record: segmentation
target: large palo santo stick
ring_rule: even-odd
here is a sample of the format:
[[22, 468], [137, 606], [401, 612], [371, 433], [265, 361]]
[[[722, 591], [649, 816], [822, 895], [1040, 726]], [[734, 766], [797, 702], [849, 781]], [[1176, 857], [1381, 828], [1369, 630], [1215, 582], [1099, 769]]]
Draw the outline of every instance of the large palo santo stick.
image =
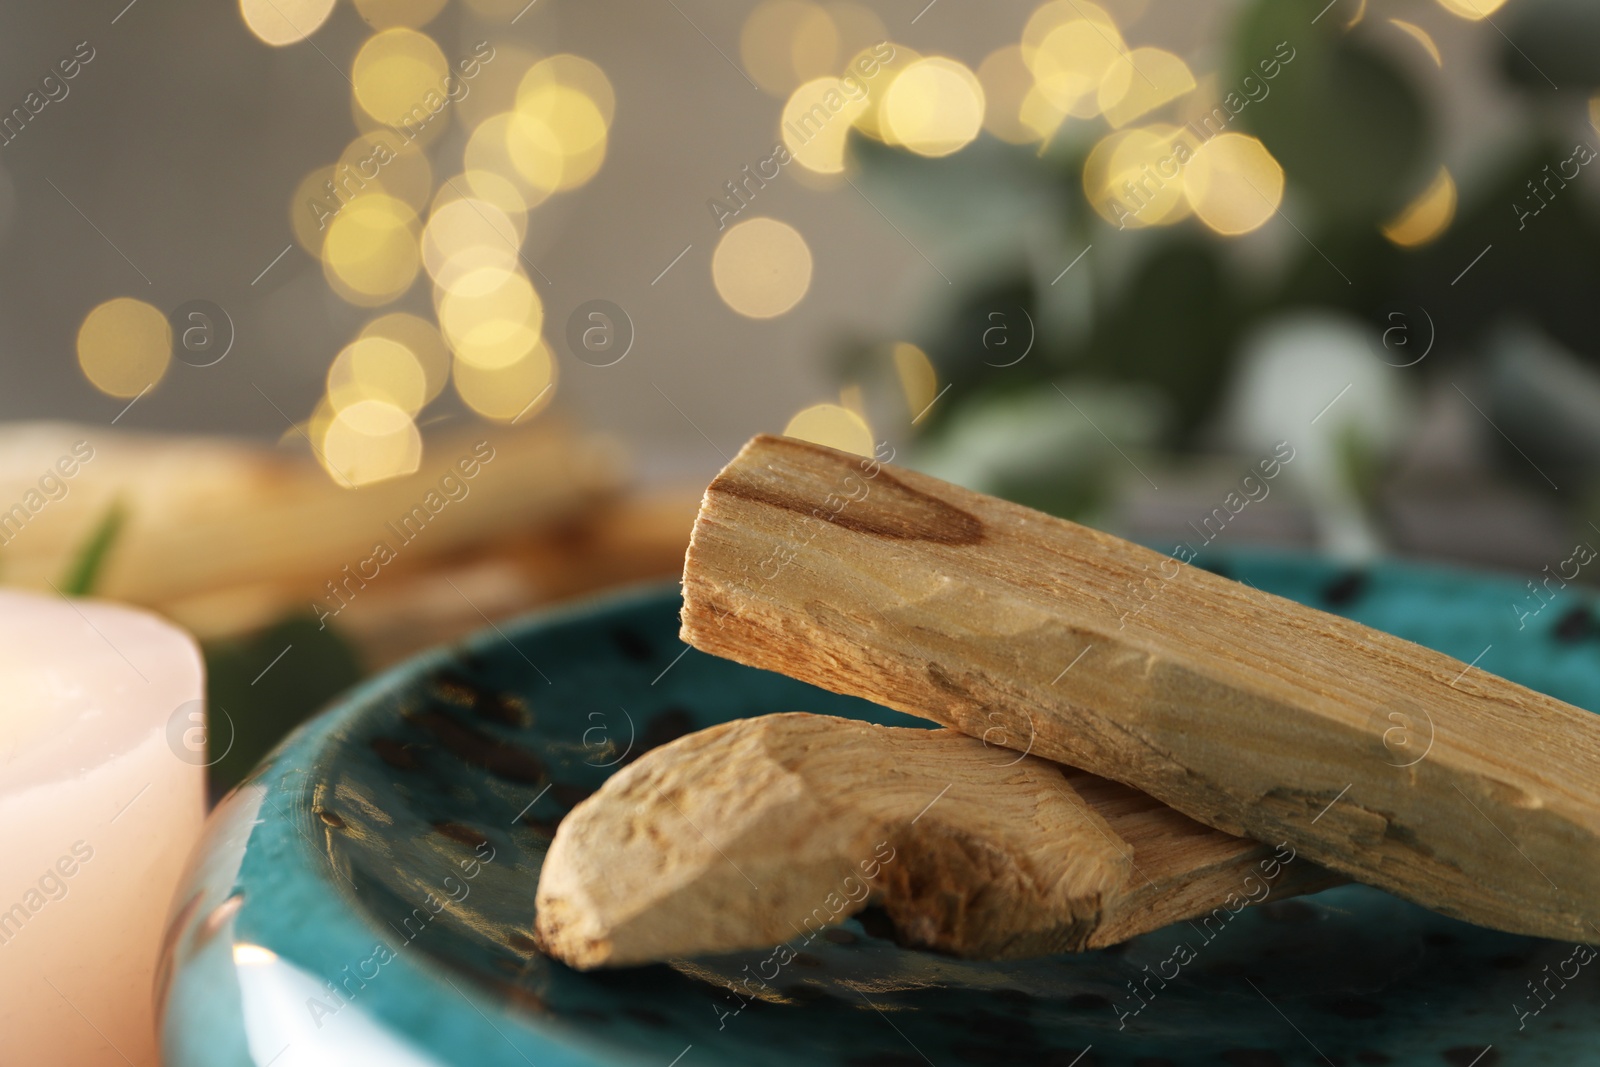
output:
[[1205, 827], [1125, 786], [944, 730], [889, 728], [847, 719], [792, 712], [725, 723], [654, 750], [615, 776], [563, 820], [545, 860], [537, 893], [538, 933], [548, 951], [577, 967], [615, 966], [805, 941], [871, 903], [883, 905], [901, 942], [970, 957], [1017, 957], [1106, 946], [1180, 920], [1201, 918], [1218, 929], [1247, 904], [1322, 888], [1341, 880], [1293, 854]]
[[[703, 650], [847, 692], [1128, 783], [1213, 827], [1267, 841], [1286, 840], [1314, 861], [1452, 916], [1507, 930], [1557, 938], [1595, 938], [1600, 927], [1600, 718], [1427, 649], [1224, 579], [1111, 536], [904, 470], [794, 440], [758, 436], [707, 489], [685, 564], [682, 636]], [[1409, 719], [1416, 731], [1406, 756], [1398, 759], [1384, 737]]]

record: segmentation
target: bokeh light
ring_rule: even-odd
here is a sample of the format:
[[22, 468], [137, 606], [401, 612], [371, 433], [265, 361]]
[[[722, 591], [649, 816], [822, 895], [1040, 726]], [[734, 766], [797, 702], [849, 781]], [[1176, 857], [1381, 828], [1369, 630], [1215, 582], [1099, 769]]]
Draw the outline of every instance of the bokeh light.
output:
[[495, 367], [484, 367], [458, 360], [453, 371], [453, 381], [457, 394], [466, 406], [481, 417], [495, 421], [524, 423], [550, 403], [555, 393], [556, 365], [547, 345], [540, 341], [523, 356], [509, 363]]
[[297, 43], [308, 38], [324, 24], [335, 6], [335, 0], [240, 0], [240, 12], [248, 29], [266, 44], [279, 47]]
[[841, 56], [851, 55], [887, 40], [886, 26], [875, 11], [861, 3], [849, 2], [831, 2], [824, 5], [836, 28], [839, 39]]
[[423, 264], [434, 283], [446, 290], [454, 288], [466, 275], [486, 267], [510, 273], [516, 268], [522, 234], [516, 222], [492, 203], [469, 198], [457, 198], [442, 204], [435, 209], [423, 231], [421, 249]]
[[162, 378], [171, 360], [172, 346], [171, 328], [165, 315], [152, 305], [136, 299], [123, 297], [106, 301], [89, 311], [78, 331], [76, 345], [79, 365], [91, 384], [107, 395], [119, 398], [135, 398]]
[[381, 30], [398, 27], [420, 28], [435, 18], [446, 6], [447, 0], [353, 0], [354, 6], [362, 18], [375, 29]]
[[337, 168], [330, 165], [316, 168], [301, 179], [290, 199], [289, 208], [289, 220], [295, 241], [305, 250], [315, 256], [321, 256], [328, 225], [342, 207], [344, 201], [329, 189]]
[[526, 232], [527, 211], [529, 206], [520, 186], [508, 177], [496, 171], [471, 169], [445, 180], [434, 202], [435, 209], [454, 199], [472, 198], [492, 205], [506, 216], [516, 228], [519, 242]]
[[1007, 143], [1022, 144], [1039, 140], [1042, 134], [1035, 126], [1023, 120], [1023, 106], [1034, 86], [1033, 78], [1023, 59], [1020, 44], [1001, 47], [990, 53], [978, 67], [977, 76], [983, 89], [985, 100], [984, 128], [994, 136]]
[[860, 414], [838, 404], [822, 403], [805, 408], [790, 419], [783, 432], [786, 436], [869, 457], [874, 451], [874, 442], [870, 428]]
[[601, 67], [587, 59], [573, 54], [561, 53], [539, 61], [528, 68], [518, 84], [515, 97], [520, 108], [524, 96], [538, 98], [541, 93], [553, 87], [565, 86], [581, 93], [596, 106], [608, 130], [614, 118], [616, 102], [615, 89]]
[[740, 314], [752, 318], [771, 318], [787, 312], [804, 297], [810, 286], [813, 265], [810, 251], [803, 237], [792, 226], [768, 217], [756, 217], [730, 227], [721, 238], [712, 257], [712, 275], [717, 292], [728, 306]]
[[1411, 22], [1395, 18], [1390, 18], [1389, 23], [1402, 31], [1419, 43], [1433, 61], [1436, 67], [1442, 68], [1443, 60], [1441, 52], [1433, 38], [1425, 29]]
[[1191, 213], [1185, 193], [1185, 168], [1193, 158], [1192, 135], [1182, 128], [1160, 124], [1115, 132], [1100, 140], [1085, 161], [1082, 175], [1086, 197], [1099, 215], [1120, 228], [1138, 228], [1177, 222]]
[[502, 369], [522, 359], [539, 344], [543, 320], [543, 304], [529, 280], [520, 271], [486, 267], [466, 272], [451, 288], [437, 293], [438, 318], [443, 336], [456, 357], [458, 369], [461, 363], [486, 370]]
[[359, 336], [363, 338], [374, 337], [387, 339], [401, 344], [410, 352], [424, 372], [426, 384], [424, 404], [438, 396], [448, 381], [450, 366], [450, 354], [438, 329], [428, 320], [406, 312], [391, 312], [373, 319], [362, 330]]
[[328, 226], [322, 252], [325, 276], [342, 298], [359, 306], [378, 306], [402, 295], [414, 281], [420, 265], [416, 228], [417, 216], [405, 202], [383, 194], [366, 194], [349, 201]]
[[808, 0], [766, 0], [751, 11], [743, 26], [740, 42], [740, 54], [746, 70], [762, 89], [776, 96], [786, 96], [802, 83], [826, 75], [837, 67], [841, 44], [839, 30], [826, 8]]
[[[506, 111], [490, 116], [477, 126], [469, 138], [463, 153], [464, 168], [469, 173], [490, 173], [515, 182], [524, 204], [530, 208], [544, 201], [554, 192], [554, 184], [535, 186], [523, 179], [511, 156], [512, 125], [517, 117], [515, 112]], [[483, 195], [474, 189], [476, 195]]]
[[1383, 236], [1400, 247], [1415, 247], [1428, 243], [1444, 233], [1454, 219], [1457, 203], [1457, 190], [1454, 180], [1446, 168], [1441, 167], [1435, 178], [1424, 191], [1391, 222], [1382, 227]]
[[331, 176], [336, 184], [357, 192], [385, 192], [420, 212], [426, 207], [432, 194], [434, 174], [426, 153], [416, 144], [388, 130], [360, 133], [343, 150]]
[[565, 84], [550, 84], [519, 93], [515, 111], [505, 130], [507, 153], [518, 174], [535, 189], [555, 191], [574, 188], [586, 182], [599, 168], [604, 159], [607, 137], [606, 119], [600, 108], [584, 91]]
[[475, 126], [494, 114], [511, 110], [519, 85], [529, 70], [543, 58], [543, 53], [495, 40], [492, 61], [478, 65], [476, 75], [468, 81], [468, 91], [451, 105], [461, 122], [469, 127]]
[[365, 336], [357, 339], [341, 351], [330, 366], [326, 381], [326, 394], [330, 405], [336, 413], [364, 400], [379, 400], [399, 409], [414, 416], [429, 399], [427, 374], [420, 362], [408, 347], [398, 341], [376, 336]]
[[780, 118], [780, 133], [784, 144], [796, 162], [815, 173], [834, 174], [844, 171], [844, 157], [851, 125], [867, 106], [867, 96], [858, 90], [852, 97], [850, 87], [839, 78], [830, 76], [811, 80], [797, 88], [786, 103]]
[[430, 126], [440, 120], [445, 101], [445, 79], [450, 67], [439, 47], [428, 35], [406, 28], [396, 28], [379, 32], [366, 41], [356, 55], [351, 73], [356, 101], [365, 112], [379, 123], [396, 128]]
[[[1097, 5], [1070, 0], [1065, 6], [1050, 4], [1041, 7], [1025, 28], [1022, 46], [1024, 58], [1034, 75], [1038, 89], [1053, 106], [1068, 114], [1086, 118], [1098, 115], [1107, 101], [1101, 94], [1102, 84], [1110, 80], [1117, 66], [1131, 67], [1128, 50], [1114, 21]], [[1127, 81], [1111, 82], [1126, 89]]]
[[1437, 0], [1441, 6], [1456, 16], [1473, 21], [1482, 20], [1495, 13], [1505, 4], [1506, 0]]
[[422, 446], [420, 434], [411, 416], [406, 411], [379, 399], [364, 399], [336, 411], [320, 437], [319, 459], [334, 480], [348, 487], [356, 487], [414, 473], [421, 464]]
[[938, 386], [937, 374], [929, 358], [923, 350], [914, 344], [902, 342], [894, 345], [892, 355], [897, 375], [911, 417], [914, 421], [927, 410], [937, 396]]
[[971, 70], [957, 61], [940, 56], [922, 58], [911, 64], [894, 79], [884, 96], [882, 121], [893, 141], [920, 155], [935, 157], [947, 155], [971, 143], [982, 126], [985, 108], [982, 86]]
[[1184, 186], [1195, 215], [1206, 225], [1219, 234], [1234, 236], [1253, 231], [1266, 223], [1281, 205], [1285, 172], [1259, 139], [1243, 134], [1226, 132], [1201, 145], [1184, 171]]
[[1178, 56], [1162, 49], [1142, 47], [1128, 53], [1126, 61], [1112, 64], [1098, 90], [1097, 104], [1112, 128], [1118, 128], [1195, 89], [1196, 81], [1187, 64]]
[[855, 55], [847, 66], [847, 73], [861, 80], [869, 89], [867, 103], [855, 120], [855, 127], [868, 136], [881, 141], [892, 140], [892, 135], [887, 137], [881, 118], [885, 99], [899, 75], [910, 66], [922, 58], [918, 52], [904, 45], [896, 43], [864, 49]]

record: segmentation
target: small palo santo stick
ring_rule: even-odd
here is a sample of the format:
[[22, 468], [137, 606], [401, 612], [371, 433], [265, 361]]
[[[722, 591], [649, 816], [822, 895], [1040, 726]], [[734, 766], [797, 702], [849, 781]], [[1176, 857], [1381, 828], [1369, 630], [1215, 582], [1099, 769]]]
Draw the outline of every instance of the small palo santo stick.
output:
[[883, 905], [901, 942], [969, 957], [1009, 958], [1106, 946], [1175, 921], [1203, 916], [1218, 926], [1249, 903], [1323, 888], [1341, 880], [1292, 854], [1207, 828], [1125, 786], [986, 744], [953, 731], [893, 728], [804, 712], [727, 722], [653, 750], [619, 773], [563, 819], [544, 862], [536, 897], [538, 935], [546, 950], [577, 968], [626, 965], [804, 941], [873, 902]]
[[682, 637], [705, 651], [871, 700], [1125, 782], [1215, 828], [1272, 842], [1286, 840], [1313, 861], [1455, 917], [1504, 930], [1553, 938], [1594, 939], [1600, 924], [1600, 717], [1398, 638], [1255, 590], [1111, 536], [911, 472], [804, 442], [767, 436], [753, 439], [707, 489], [685, 564]]

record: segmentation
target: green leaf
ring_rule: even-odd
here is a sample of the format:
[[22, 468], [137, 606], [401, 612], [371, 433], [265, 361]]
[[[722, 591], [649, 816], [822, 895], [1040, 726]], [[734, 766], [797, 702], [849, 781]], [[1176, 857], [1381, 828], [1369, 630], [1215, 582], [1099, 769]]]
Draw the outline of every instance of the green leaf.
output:
[[1510, 80], [1532, 93], [1547, 97], [1557, 92], [1573, 95], [1586, 94], [1600, 86], [1600, 9], [1590, 0], [1528, 0], [1508, 10], [1500, 38], [1501, 68]]
[[[1248, 101], [1240, 107], [1236, 125], [1257, 135], [1282, 165], [1290, 182], [1312, 198], [1320, 214], [1351, 223], [1377, 224], [1392, 216], [1419, 192], [1433, 175], [1430, 120], [1419, 95], [1390, 59], [1342, 32], [1332, 16], [1316, 27], [1306, 23], [1304, 6], [1279, 0], [1260, 0], [1241, 21], [1230, 68], [1218, 92]], [[1288, 62], [1276, 62], [1280, 49], [1294, 53]]]
[[289, 732], [366, 674], [354, 648], [332, 628], [323, 628], [310, 616], [296, 615], [244, 639], [208, 642], [203, 649], [206, 664], [208, 706], [212, 711], [208, 742], [222, 750], [209, 752], [211, 785], [217, 795], [238, 783]]
[[108, 556], [125, 522], [127, 511], [118, 497], [111, 504], [99, 522], [80, 546], [62, 582], [62, 592], [68, 596], [90, 596], [97, 584]]

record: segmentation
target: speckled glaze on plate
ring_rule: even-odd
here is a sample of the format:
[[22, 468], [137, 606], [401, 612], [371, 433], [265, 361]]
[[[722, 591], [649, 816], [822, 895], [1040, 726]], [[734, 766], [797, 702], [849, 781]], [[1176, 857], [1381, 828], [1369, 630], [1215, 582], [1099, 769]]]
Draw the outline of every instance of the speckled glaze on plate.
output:
[[[166, 1062], [174, 1067], [414, 1065], [720, 1067], [724, 1065], [907, 1067], [979, 1064], [1270, 1067], [1277, 1065], [1425, 1064], [1477, 1067], [1600, 1064], [1600, 968], [1571, 945], [1477, 930], [1359, 885], [1248, 909], [1218, 928], [1171, 927], [1110, 950], [1013, 964], [973, 964], [900, 949], [854, 919], [807, 944], [781, 969], [763, 952], [583, 975], [542, 957], [529, 938], [538, 868], [557, 821], [627, 759], [686, 731], [754, 713], [801, 709], [913, 726], [905, 716], [690, 650], [677, 640], [677, 589], [659, 586], [527, 619], [416, 659], [363, 685], [285, 742], [216, 812], [174, 908], [158, 990]], [[1520, 629], [1512, 604], [1527, 606], [1522, 581], [1387, 562], [1357, 573], [1309, 558], [1248, 555], [1212, 564], [1229, 576], [1405, 637], [1590, 709], [1600, 708], [1600, 628], [1591, 599], [1570, 587]], [[1193, 958], [1175, 972], [1171, 959], [1181, 943]]]

